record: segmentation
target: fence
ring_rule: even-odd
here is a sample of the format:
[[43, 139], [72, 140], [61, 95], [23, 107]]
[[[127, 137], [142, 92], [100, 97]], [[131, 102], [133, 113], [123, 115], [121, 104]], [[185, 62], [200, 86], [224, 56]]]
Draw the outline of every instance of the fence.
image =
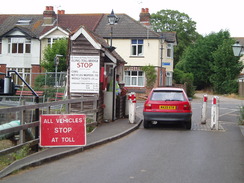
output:
[[[69, 114], [73, 113], [82, 114], [89, 114], [90, 117], [92, 112], [94, 118], [86, 121], [91, 121], [86, 126], [92, 126], [97, 125], [96, 117], [98, 111], [97, 106], [98, 96], [88, 96], [90, 97], [79, 98], [59, 101], [53, 102], [43, 103], [31, 105], [18, 106], [14, 107], [2, 108], [0, 110], [0, 115], [8, 115], [7, 119], [12, 120], [20, 120], [20, 124], [14, 127], [3, 129], [0, 128], [0, 132], [1, 136], [8, 134], [20, 133], [19, 138], [20, 144], [10, 148], [6, 149], [0, 151], [0, 155], [7, 154], [16, 150], [27, 144], [31, 146], [38, 144], [39, 138], [38, 130], [39, 124], [39, 114], [53, 114], [62, 113]], [[86, 103], [87, 102], [93, 102], [93, 109], [85, 110], [85, 106], [81, 104]], [[74, 112], [70, 104], [75, 104], [77, 103], [81, 105], [79, 111], [76, 107], [75, 112]], [[63, 110], [56, 110], [61, 104]], [[25, 134], [28, 130], [29, 135], [27, 140]], [[38, 114], [35, 113], [38, 112]]]

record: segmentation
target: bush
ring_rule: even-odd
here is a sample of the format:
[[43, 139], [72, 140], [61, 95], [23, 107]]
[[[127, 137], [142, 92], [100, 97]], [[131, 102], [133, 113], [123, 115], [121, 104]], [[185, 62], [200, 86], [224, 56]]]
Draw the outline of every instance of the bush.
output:
[[183, 84], [186, 83], [186, 90], [187, 90], [186, 92], [188, 96], [188, 97], [192, 97], [194, 96], [196, 87], [193, 85], [194, 81], [194, 77], [192, 73], [185, 73], [182, 71], [178, 69], [175, 69], [174, 72], [174, 81], [179, 84]]

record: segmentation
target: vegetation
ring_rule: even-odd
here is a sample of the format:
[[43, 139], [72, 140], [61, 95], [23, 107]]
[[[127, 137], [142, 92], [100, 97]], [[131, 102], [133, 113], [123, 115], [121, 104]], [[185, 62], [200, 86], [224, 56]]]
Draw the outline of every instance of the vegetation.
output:
[[180, 61], [176, 66], [176, 68], [186, 73], [192, 73], [194, 76], [194, 85], [199, 89], [212, 88], [215, 93], [228, 94], [228, 93], [237, 92], [237, 81], [235, 81], [240, 72], [243, 67], [238, 58], [234, 56], [231, 47], [234, 42], [230, 36], [229, 31], [221, 31], [218, 33], [212, 33], [206, 36], [199, 39], [185, 50]]
[[213, 61], [211, 64], [211, 69], [212, 73], [210, 77], [210, 82], [215, 92], [221, 94], [237, 93], [238, 91], [238, 84], [237, 79], [243, 67], [242, 63], [238, 61], [240, 59], [234, 56], [233, 57], [233, 52], [231, 47], [234, 43], [234, 41], [230, 39], [227, 39], [223, 41], [223, 42], [218, 48], [215, 52], [212, 53], [213, 57]]
[[182, 71], [178, 69], [175, 69], [174, 72], [174, 82], [178, 83], [179, 84], [185, 84], [186, 82], [186, 90], [187, 90], [186, 92], [188, 96], [189, 97], [193, 97], [195, 93], [195, 86], [193, 85], [194, 81], [194, 77], [192, 73], [185, 73]]
[[146, 78], [147, 82], [146, 83], [148, 84], [146, 84], [148, 88], [153, 88], [154, 85], [156, 81], [156, 76], [157, 78], [156, 72], [154, 66], [153, 66], [149, 64], [150, 65], [144, 66], [143, 65], [142, 69], [145, 73]]
[[199, 90], [206, 89], [210, 89], [215, 93], [224, 94], [237, 93], [238, 89], [238, 84], [236, 80], [243, 66], [239, 61], [239, 58], [234, 56], [231, 48], [234, 41], [230, 36], [230, 32], [221, 30], [217, 33], [212, 33], [203, 37], [196, 32], [196, 22], [191, 19], [187, 14], [174, 10], [161, 10], [156, 13], [151, 15], [151, 24], [155, 32], [176, 32], [177, 36], [177, 45], [174, 50], [174, 61], [175, 67], [173, 76], [176, 83], [181, 83], [187, 79], [189, 87], [188, 95], [192, 95], [195, 88]]
[[[26, 145], [24, 146], [20, 149], [15, 152], [16, 153], [12, 153], [5, 155], [1, 156], [0, 159], [0, 170], [4, 169], [5, 167], [9, 165], [13, 162], [17, 160], [23, 159], [24, 157], [28, 156], [31, 152], [31, 147], [30, 149], [29, 145]], [[2, 145], [0, 147], [0, 149], [5, 149], [1, 147]], [[6, 142], [6, 140], [2, 141], [5, 142]]]
[[55, 41], [55, 43], [51, 46], [47, 46], [44, 51], [44, 58], [42, 61], [41, 66], [45, 68], [47, 72], [54, 72], [55, 70], [55, 62], [54, 60], [57, 54], [60, 55], [62, 55], [62, 57], [59, 57], [58, 72], [67, 71], [66, 57], [67, 53], [68, 45], [68, 40], [64, 38], [65, 39], [60, 39]]
[[154, 31], [159, 32], [176, 32], [177, 36], [177, 45], [174, 50], [174, 64], [177, 64], [180, 59], [181, 56], [186, 48], [197, 40], [197, 38], [201, 37], [196, 31], [196, 22], [191, 19], [187, 14], [179, 12], [180, 11], [174, 10], [161, 10], [156, 13], [151, 15], [151, 24], [153, 28]]

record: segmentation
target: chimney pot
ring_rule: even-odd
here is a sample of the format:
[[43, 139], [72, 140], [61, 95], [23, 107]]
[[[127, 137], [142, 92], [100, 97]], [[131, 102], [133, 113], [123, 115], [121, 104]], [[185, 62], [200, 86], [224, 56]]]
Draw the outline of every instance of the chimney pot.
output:
[[146, 9], [142, 8], [142, 10], [139, 16], [140, 18], [140, 23], [146, 26], [150, 26], [150, 17], [149, 8], [144, 8]]

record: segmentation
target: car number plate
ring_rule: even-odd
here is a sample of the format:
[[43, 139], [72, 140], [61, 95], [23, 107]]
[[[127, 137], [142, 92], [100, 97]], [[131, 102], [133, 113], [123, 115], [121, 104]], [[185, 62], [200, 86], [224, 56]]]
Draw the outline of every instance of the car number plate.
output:
[[167, 106], [161, 105], [160, 104], [159, 109], [170, 109], [171, 110], [176, 109], [176, 106]]

